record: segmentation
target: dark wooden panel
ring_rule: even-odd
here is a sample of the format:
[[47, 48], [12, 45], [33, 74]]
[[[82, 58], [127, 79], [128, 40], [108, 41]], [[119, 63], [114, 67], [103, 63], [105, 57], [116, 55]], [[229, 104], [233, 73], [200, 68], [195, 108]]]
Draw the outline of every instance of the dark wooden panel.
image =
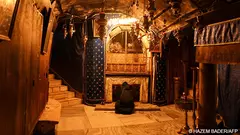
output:
[[[167, 56], [167, 87], [168, 103], [173, 103], [173, 95], [174, 97], [173, 88], [174, 90], [173, 81], [173, 77], [181, 77], [179, 78], [183, 79], [183, 67], [181, 61], [181, 47], [183, 46], [178, 46], [178, 42], [174, 40], [171, 40], [168, 45], [169, 49]], [[183, 82], [181, 79], [181, 87], [183, 87]]]
[[[180, 90], [179, 94], [182, 94], [184, 87], [191, 87], [192, 77], [190, 67], [195, 66], [197, 66], [195, 62], [195, 50], [193, 40], [193, 33], [191, 32], [189, 32], [187, 36], [189, 37], [183, 40], [185, 41], [182, 41], [180, 47], [178, 44], [177, 40], [173, 39], [170, 39], [167, 45], [168, 49], [167, 59], [167, 79], [168, 99], [168, 103], [173, 103], [174, 99], [174, 77], [180, 77]], [[183, 62], [185, 62], [186, 69], [185, 70], [186, 73], [184, 75], [184, 67]], [[185, 75], [186, 82], [184, 82], [184, 77]], [[164, 57], [164, 52], [163, 55]]]
[[[0, 111], [0, 130], [2, 135], [29, 135], [36, 123], [46, 103], [48, 87], [47, 79], [42, 79], [38, 76], [41, 73], [40, 66], [42, 63], [40, 60], [40, 48], [37, 46], [41, 44], [41, 19], [37, 18], [32, 1], [26, 0], [20, 0], [19, 6], [12, 34], [11, 41], [0, 41]], [[49, 0], [41, 0], [37, 2], [48, 1]], [[35, 84], [33, 88], [33, 86], [33, 79]]]
[[[28, 91], [28, 98], [27, 103], [29, 103], [29, 105], [26, 112], [27, 114], [27, 116], [32, 116], [30, 117], [26, 117], [27, 121], [26, 120], [27, 126], [27, 132], [31, 132], [31, 131], [36, 123], [38, 119], [39, 113], [41, 113], [41, 109], [39, 106], [39, 102], [41, 102], [41, 100], [39, 100], [39, 96], [41, 93], [41, 91], [39, 91], [39, 77], [40, 71], [39, 73], [40, 67], [40, 54], [41, 40], [38, 39], [42, 36], [42, 31], [38, 28], [42, 28], [43, 24], [43, 17], [36, 7], [34, 7], [32, 11], [33, 11], [32, 31], [31, 45], [31, 69], [30, 67], [31, 74], [31, 78], [30, 91]], [[44, 104], [44, 102], [41, 103]]]
[[200, 63], [204, 63], [221, 64], [240, 63], [240, 44], [230, 44], [232, 45], [227, 45], [203, 46], [202, 47], [200, 46], [196, 47], [196, 61]]

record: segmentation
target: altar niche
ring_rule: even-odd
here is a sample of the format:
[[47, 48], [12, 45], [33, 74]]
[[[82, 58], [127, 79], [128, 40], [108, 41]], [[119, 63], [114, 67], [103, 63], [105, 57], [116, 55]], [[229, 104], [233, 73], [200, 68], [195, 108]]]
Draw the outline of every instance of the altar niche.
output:
[[134, 101], [137, 102], [148, 103], [149, 82], [151, 57], [151, 53], [149, 51], [149, 43], [146, 35], [145, 37], [143, 31], [139, 32], [144, 36], [141, 38], [137, 38], [131, 30], [131, 25], [118, 25], [112, 29], [108, 36], [106, 44], [105, 57], [105, 101], [110, 103], [118, 100], [121, 94], [121, 83], [127, 82], [133, 90]]
[[[150, 74], [150, 62], [151, 54], [148, 49], [149, 48], [149, 44], [146, 35], [141, 38], [136, 38], [134, 34], [134, 33], [131, 32], [131, 28], [130, 25], [120, 25], [115, 28], [113, 28], [111, 32], [107, 35], [109, 35], [107, 39], [106, 45], [105, 56], [105, 73], [108, 74], [122, 74], [126, 75], [133, 74]], [[141, 35], [144, 35], [143, 31]]]
[[[120, 100], [120, 98], [122, 91], [122, 85], [118, 84], [114, 85], [112, 85], [112, 101], [115, 102], [118, 100]], [[132, 90], [132, 94], [134, 99], [134, 102], [139, 102], [140, 90], [140, 85], [138, 84], [131, 84], [133, 85], [129, 85], [131, 90]]]

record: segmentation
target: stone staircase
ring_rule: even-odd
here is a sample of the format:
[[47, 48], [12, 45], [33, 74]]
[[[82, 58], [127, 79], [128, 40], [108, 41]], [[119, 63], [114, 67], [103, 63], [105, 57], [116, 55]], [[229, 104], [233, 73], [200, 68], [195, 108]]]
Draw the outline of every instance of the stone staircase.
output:
[[49, 85], [49, 98], [55, 99], [56, 100], [60, 102], [63, 108], [64, 107], [77, 105], [82, 103], [82, 99], [78, 98], [75, 97], [75, 93], [71, 91], [68, 91], [68, 86], [64, 85], [62, 85], [62, 80], [55, 79], [55, 75], [54, 74], [50, 74], [48, 75]]

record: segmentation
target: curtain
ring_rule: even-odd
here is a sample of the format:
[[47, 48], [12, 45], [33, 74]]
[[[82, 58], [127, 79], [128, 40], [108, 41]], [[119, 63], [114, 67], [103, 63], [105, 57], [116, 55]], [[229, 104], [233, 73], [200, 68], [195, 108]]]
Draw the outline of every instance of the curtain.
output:
[[225, 121], [226, 126], [227, 126], [231, 128], [240, 128], [240, 65], [229, 65], [226, 64], [222, 65], [218, 65], [218, 95], [219, 99], [218, 108], [219, 112], [223, 117]]
[[240, 18], [236, 18], [236, 19], [231, 20], [214, 24], [206, 26], [201, 30], [196, 30], [194, 36], [194, 43], [196, 46], [211, 45], [231, 44], [234, 43], [240, 43]]

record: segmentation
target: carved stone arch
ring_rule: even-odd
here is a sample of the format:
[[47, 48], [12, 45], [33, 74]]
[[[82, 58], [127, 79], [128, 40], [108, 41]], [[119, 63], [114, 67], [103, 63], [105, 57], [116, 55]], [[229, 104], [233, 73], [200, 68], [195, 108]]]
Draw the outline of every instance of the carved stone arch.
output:
[[[109, 46], [111, 42], [112, 38], [113, 38], [119, 34], [124, 31], [128, 31], [131, 32], [131, 25], [121, 24], [119, 25], [117, 25], [111, 28], [110, 29], [107, 34], [106, 47], [106, 51], [110, 50], [109, 49]], [[143, 46], [145, 49], [149, 47], [149, 42], [147, 41], [147, 37], [145, 33], [143, 28], [141, 28], [140, 31], [140, 35], [142, 35], [141, 37], [141, 41], [143, 44]]]

